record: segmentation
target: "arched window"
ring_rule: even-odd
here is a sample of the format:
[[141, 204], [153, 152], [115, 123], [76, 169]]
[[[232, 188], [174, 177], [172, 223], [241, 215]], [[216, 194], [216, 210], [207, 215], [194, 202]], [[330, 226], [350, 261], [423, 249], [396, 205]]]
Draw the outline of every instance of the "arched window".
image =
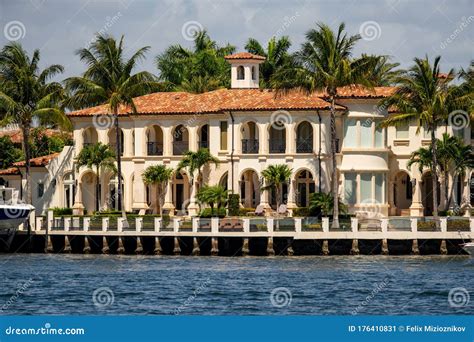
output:
[[245, 76], [244, 67], [242, 66], [238, 66], [237, 69], [237, 79], [240, 80], [244, 80]]
[[313, 149], [313, 131], [312, 127], [310, 123], [306, 121], [300, 123], [297, 128], [297, 133], [296, 135], [297, 139], [296, 143], [297, 153], [312, 153]]

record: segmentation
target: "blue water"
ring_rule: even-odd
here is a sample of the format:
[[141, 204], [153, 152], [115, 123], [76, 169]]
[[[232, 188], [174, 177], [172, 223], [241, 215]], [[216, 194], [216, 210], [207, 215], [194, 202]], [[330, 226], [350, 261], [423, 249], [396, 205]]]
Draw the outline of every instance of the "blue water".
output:
[[[467, 257], [437, 256], [430, 257], [358, 256], [246, 258], [197, 257], [114, 256], [92, 255], [0, 255], [0, 313], [25, 315], [38, 314], [135, 314], [231, 315], [294, 314], [310, 315], [343, 314], [423, 314], [427, 315], [444, 314], [474, 314], [474, 260]], [[454, 307], [448, 300], [450, 290], [461, 287], [461, 297], [455, 298]]]

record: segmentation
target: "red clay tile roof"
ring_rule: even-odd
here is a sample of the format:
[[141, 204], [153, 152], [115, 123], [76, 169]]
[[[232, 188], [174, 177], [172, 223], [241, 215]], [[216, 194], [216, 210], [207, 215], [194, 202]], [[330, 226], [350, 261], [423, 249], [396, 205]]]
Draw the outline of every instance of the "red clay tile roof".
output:
[[[134, 99], [138, 114], [183, 114], [206, 113], [222, 113], [223, 111], [234, 110], [248, 111], [257, 110], [274, 110], [278, 109], [299, 110], [329, 109], [329, 103], [316, 94], [308, 95], [301, 92], [291, 92], [285, 95], [277, 96], [273, 90], [249, 89], [220, 89], [202, 94], [194, 94], [183, 92], [160, 92], [142, 96]], [[69, 116], [87, 116], [105, 114], [109, 113], [107, 105], [103, 105], [84, 109], [68, 113]], [[127, 115], [132, 112], [126, 107], [119, 108], [119, 115]], [[337, 110], [344, 110], [344, 107], [338, 105]]]
[[[60, 153], [55, 153], [48, 155], [30, 159], [30, 164], [32, 167], [39, 166], [44, 166], [48, 165], [50, 161], [58, 156], [59, 156]], [[25, 161], [21, 161], [13, 164], [15, 166], [21, 166], [19, 167], [25, 166]]]
[[[0, 137], [9, 136], [12, 142], [16, 144], [20, 144], [23, 140], [23, 135], [20, 129], [11, 129], [13, 130], [4, 131], [0, 131]], [[65, 133], [69, 133], [63, 131], [52, 129], [45, 129], [41, 132], [49, 137]]]
[[[343, 99], [350, 98], [359, 99], [382, 98], [388, 97], [394, 93], [397, 87], [378, 87], [368, 88], [363, 86], [357, 85], [353, 86], [347, 86], [338, 88], [337, 93], [337, 98]], [[319, 95], [321, 97], [326, 98], [328, 94], [324, 93]]]
[[253, 54], [248, 52], [239, 52], [241, 53], [237, 53], [225, 56], [224, 58], [227, 60], [250, 59], [265, 60], [266, 58], [266, 57], [258, 55]]
[[20, 175], [20, 172], [18, 168], [12, 167], [13, 168], [3, 169], [5, 170], [0, 170], [0, 175]]

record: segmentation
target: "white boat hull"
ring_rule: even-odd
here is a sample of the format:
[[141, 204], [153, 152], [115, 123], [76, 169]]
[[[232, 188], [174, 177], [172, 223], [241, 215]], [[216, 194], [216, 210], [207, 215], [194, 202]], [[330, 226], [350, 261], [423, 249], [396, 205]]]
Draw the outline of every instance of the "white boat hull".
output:
[[471, 243], [466, 243], [462, 245], [463, 249], [472, 256], [474, 256], [474, 242], [469, 242]]
[[0, 233], [12, 232], [17, 230], [20, 224], [24, 223], [28, 218], [31, 211], [34, 210], [34, 207], [30, 205], [20, 204], [16, 205], [0, 204]]

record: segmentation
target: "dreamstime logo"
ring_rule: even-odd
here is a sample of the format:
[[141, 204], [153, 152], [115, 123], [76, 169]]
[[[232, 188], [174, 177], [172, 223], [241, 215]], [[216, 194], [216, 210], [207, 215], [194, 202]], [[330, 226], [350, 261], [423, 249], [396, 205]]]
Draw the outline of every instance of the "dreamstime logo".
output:
[[114, 294], [112, 290], [108, 287], [101, 287], [94, 290], [92, 296], [92, 300], [94, 304], [97, 308], [104, 308], [113, 304], [114, 302]]
[[100, 129], [106, 129], [111, 128], [114, 122], [114, 117], [111, 115], [108, 114], [104, 115], [94, 115], [92, 121], [95, 128]]
[[470, 300], [470, 295], [467, 289], [463, 287], [455, 287], [457, 288], [453, 288], [449, 291], [448, 298], [448, 302], [451, 307], [458, 308], [462, 307], [467, 306]]
[[290, 305], [292, 300], [292, 294], [290, 290], [288, 288], [284, 287], [277, 287], [272, 290], [270, 296], [270, 301], [272, 305], [273, 306], [279, 308], [285, 307]]
[[277, 110], [272, 113], [270, 118], [270, 122], [273, 128], [277, 130], [284, 130], [285, 128], [285, 124], [290, 124], [294, 121], [291, 115], [288, 111], [282, 110]]
[[188, 41], [193, 41], [195, 37], [198, 32], [203, 30], [203, 27], [201, 23], [197, 21], [189, 21], [183, 24], [181, 32], [184, 39]]
[[381, 209], [382, 204], [380, 202], [375, 199], [371, 198], [372, 199], [366, 199], [361, 202], [360, 207], [360, 211], [364, 213], [368, 219], [379, 218], [381, 215], [382, 207]]
[[94, 42], [99, 35], [105, 35], [112, 27], [115, 23], [119, 21], [119, 19], [123, 16], [121, 12], [117, 12], [116, 14], [111, 17], [109, 16], [106, 17], [106, 21], [104, 25], [96, 34], [86, 45], [86, 48], [89, 49], [90, 47]]
[[12, 295], [9, 299], [0, 309], [0, 313], [5, 311], [18, 300], [18, 299], [30, 286], [33, 282], [34, 281], [30, 278], [17, 289], [14, 295]]
[[468, 18], [464, 17], [461, 18], [461, 22], [458, 26], [452, 33], [451, 35], [442, 42], [440, 44], [440, 48], [444, 50], [447, 46], [457, 38], [468, 26], [473, 20], [474, 22], [474, 16], [470, 15]]
[[17, 41], [24, 38], [26, 34], [26, 28], [25, 26], [22, 22], [14, 20], [16, 21], [11, 21], [7, 23], [4, 27], [4, 35], [7, 40], [12, 41]]
[[390, 279], [386, 278], [380, 283], [376, 283], [374, 287], [369, 295], [365, 297], [364, 301], [361, 302], [356, 309], [354, 309], [351, 313], [352, 315], [356, 315], [374, 299], [374, 297], [388, 285], [389, 280]]
[[359, 28], [359, 33], [364, 40], [371, 41], [378, 39], [381, 35], [381, 28], [379, 24], [375, 21], [367, 21], [363, 23], [362, 23], [360, 27]]
[[470, 120], [469, 115], [466, 111], [460, 110], [456, 110], [452, 112], [451, 112], [448, 117], [448, 122], [450, 126], [452, 126], [453, 130], [461, 130], [469, 126], [469, 124]]

